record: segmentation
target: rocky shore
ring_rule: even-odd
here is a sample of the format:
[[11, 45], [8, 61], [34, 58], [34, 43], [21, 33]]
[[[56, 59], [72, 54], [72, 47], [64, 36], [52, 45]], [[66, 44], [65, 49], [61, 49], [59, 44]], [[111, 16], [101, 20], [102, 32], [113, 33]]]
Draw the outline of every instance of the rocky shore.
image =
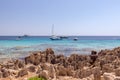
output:
[[1, 63], [0, 66], [0, 80], [27, 80], [31, 77], [35, 77], [35, 76], [47, 78], [45, 79], [50, 80], [120, 80], [120, 47], [109, 50], [102, 50], [99, 52], [93, 51], [92, 50], [90, 55], [83, 55], [73, 54], [68, 57], [67, 57], [63, 55], [55, 55], [54, 51], [50, 48], [42, 52], [41, 51], [37, 52], [34, 52], [30, 55], [26, 57], [22, 60], [10, 60], [6, 62]]

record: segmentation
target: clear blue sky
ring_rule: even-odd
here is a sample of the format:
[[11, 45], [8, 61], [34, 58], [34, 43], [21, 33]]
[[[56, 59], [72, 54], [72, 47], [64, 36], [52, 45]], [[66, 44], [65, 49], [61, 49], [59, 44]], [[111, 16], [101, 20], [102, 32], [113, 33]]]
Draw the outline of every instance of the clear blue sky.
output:
[[32, 35], [51, 35], [51, 29], [53, 23], [55, 26], [55, 31], [54, 29], [55, 34], [60, 35], [120, 35], [120, 0], [0, 0], [0, 35], [21, 35], [25, 34]]

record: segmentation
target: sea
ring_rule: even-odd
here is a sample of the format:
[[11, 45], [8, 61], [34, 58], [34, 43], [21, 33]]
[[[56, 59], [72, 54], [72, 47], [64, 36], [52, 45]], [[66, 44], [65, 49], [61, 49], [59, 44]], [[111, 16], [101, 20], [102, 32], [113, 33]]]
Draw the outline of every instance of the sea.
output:
[[[112, 49], [116, 47], [119, 47], [120, 45], [120, 36], [68, 36], [68, 39], [56, 40], [52, 40], [51, 41], [50, 36], [31, 36], [23, 37], [18, 40], [18, 36], [0, 36], [0, 59], [5, 58], [24, 58], [26, 56], [30, 55], [32, 52], [37, 51], [43, 51], [47, 49], [48, 48], [52, 48], [55, 52], [55, 54], [62, 54], [66, 56], [69, 56], [71, 54], [81, 54], [86, 55], [90, 54], [92, 50], [100, 51], [101, 50], [108, 49]], [[77, 37], [79, 39], [76, 41], [72, 40], [75, 38]]]

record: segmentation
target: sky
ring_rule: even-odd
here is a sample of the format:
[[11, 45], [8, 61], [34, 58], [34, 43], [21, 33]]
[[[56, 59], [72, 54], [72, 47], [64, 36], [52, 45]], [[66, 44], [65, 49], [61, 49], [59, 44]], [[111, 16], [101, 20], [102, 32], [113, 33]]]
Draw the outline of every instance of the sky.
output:
[[23, 34], [32, 35], [51, 35], [52, 24], [54, 24], [54, 34], [57, 35], [94, 35], [104, 36], [108, 35], [120, 36], [120, 0], [0, 0], [0, 35], [25, 35]]

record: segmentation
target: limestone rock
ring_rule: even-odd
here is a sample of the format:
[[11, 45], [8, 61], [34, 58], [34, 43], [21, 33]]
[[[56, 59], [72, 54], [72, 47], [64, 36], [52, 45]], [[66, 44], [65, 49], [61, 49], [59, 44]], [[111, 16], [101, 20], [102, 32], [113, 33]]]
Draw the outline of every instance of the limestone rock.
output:
[[92, 71], [89, 69], [81, 69], [83, 70], [78, 70], [76, 71], [74, 76], [75, 78], [79, 78], [82, 79], [90, 76], [91, 74], [92, 76]]
[[8, 70], [4, 69], [1, 70], [3, 78], [5, 78], [9, 76], [10, 76], [10, 72]]
[[110, 64], [105, 64], [105, 66], [104, 64], [102, 68], [103, 74], [104, 72], [111, 73], [109, 72], [114, 72], [114, 69], [112, 65]]
[[53, 78], [56, 79], [56, 74], [55, 69], [53, 65], [50, 65], [48, 72], [49, 70], [49, 75], [53, 80]]
[[25, 65], [23, 61], [16, 60], [14, 63], [14, 65], [16, 69], [20, 68], [24, 68]]
[[47, 50], [46, 48], [46, 52], [47, 56], [49, 54], [54, 54], [54, 50], [53, 52], [52, 48], [48, 48]]
[[42, 70], [49, 70], [50, 64], [48, 63], [42, 63], [41, 66]]
[[120, 80], [120, 77], [115, 77], [115, 79], [113, 80]]
[[38, 65], [40, 62], [41, 57], [40, 53], [37, 53], [33, 54], [29, 55], [31, 56], [25, 57], [25, 62], [26, 64], [31, 63], [35, 65]]
[[29, 72], [36, 72], [36, 67], [34, 66], [30, 66], [27, 68]]
[[66, 68], [63, 67], [65, 66], [58, 66], [58, 75], [61, 76], [67, 76]]
[[101, 72], [99, 67], [94, 67], [96, 68], [93, 68], [92, 72], [94, 75], [94, 80], [101, 80]]
[[116, 76], [120, 76], [120, 68], [119, 68], [115, 70], [115, 74]]
[[42, 70], [41, 66], [40, 68], [39, 66], [36, 72], [36, 74], [39, 74]]
[[4, 77], [3, 76], [1, 70], [0, 73], [0, 78]]
[[115, 76], [111, 73], [105, 73], [103, 74], [104, 80], [114, 80], [115, 78]]
[[96, 55], [98, 53], [95, 51], [91, 51], [92, 56], [93, 55]]
[[18, 76], [16, 77], [22, 77], [26, 75], [28, 75], [28, 73], [27, 69], [23, 69], [18, 72]]
[[98, 57], [97, 52], [96, 51], [92, 51], [90, 56], [91, 60], [91, 64], [93, 64], [96, 60]]
[[40, 72], [38, 77], [40, 78], [41, 77], [46, 79], [47, 80], [49, 79], [49, 76], [48, 71], [44, 70]]

